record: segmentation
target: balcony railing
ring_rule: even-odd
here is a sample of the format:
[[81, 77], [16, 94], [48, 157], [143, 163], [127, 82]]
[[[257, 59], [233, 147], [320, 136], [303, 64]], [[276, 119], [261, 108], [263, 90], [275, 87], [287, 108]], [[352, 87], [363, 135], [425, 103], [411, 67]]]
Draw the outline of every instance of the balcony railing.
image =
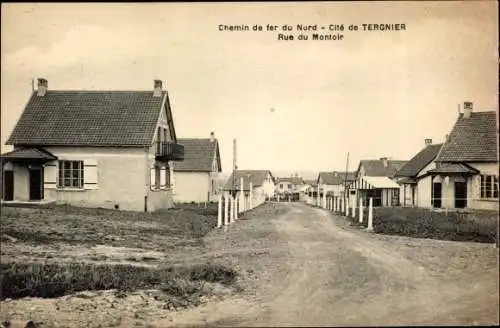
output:
[[184, 161], [184, 146], [173, 142], [169, 142], [161, 141], [162, 142], [157, 142], [156, 157], [158, 160], [173, 161]]

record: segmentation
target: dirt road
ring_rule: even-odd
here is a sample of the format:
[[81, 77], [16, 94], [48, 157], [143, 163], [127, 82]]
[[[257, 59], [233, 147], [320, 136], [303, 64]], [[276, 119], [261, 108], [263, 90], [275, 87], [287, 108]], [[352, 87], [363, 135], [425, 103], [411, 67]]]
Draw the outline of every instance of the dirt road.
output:
[[[231, 297], [221, 302], [209, 303], [195, 309], [177, 313], [167, 321], [152, 321], [157, 326], [175, 325], [198, 326], [296, 326], [454, 324], [499, 324], [498, 250], [489, 245], [473, 243], [448, 242], [376, 235], [352, 228], [340, 217], [335, 217], [329, 212], [299, 204], [275, 204], [275, 218], [265, 222], [258, 218], [236, 222], [226, 234], [225, 245], [219, 238], [207, 239], [207, 245], [233, 261], [244, 271], [248, 273], [246, 293], [237, 297]], [[266, 226], [275, 232], [266, 235]], [[265, 256], [245, 256], [251, 252]]]

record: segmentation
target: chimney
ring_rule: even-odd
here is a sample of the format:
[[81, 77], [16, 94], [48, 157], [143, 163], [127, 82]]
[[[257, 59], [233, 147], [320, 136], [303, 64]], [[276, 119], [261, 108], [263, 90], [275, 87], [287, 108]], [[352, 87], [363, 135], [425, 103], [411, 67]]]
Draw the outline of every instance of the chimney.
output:
[[388, 165], [388, 159], [387, 157], [383, 157], [379, 159], [382, 161], [384, 167], [387, 167]]
[[337, 177], [338, 176], [338, 172], [335, 171], [334, 173], [334, 177]]
[[432, 139], [425, 139], [425, 146], [427, 146], [432, 145]]
[[40, 96], [45, 96], [45, 95], [47, 91], [48, 86], [48, 82], [47, 80], [43, 78], [39, 78], [38, 80], [38, 84], [37, 95]]
[[153, 96], [156, 97], [160, 97], [162, 94], [162, 81], [160, 80], [154, 80], [154, 89]]
[[449, 140], [449, 134], [446, 134], [445, 137], [445, 142], [448, 142]]
[[215, 140], [215, 136], [214, 132], [210, 132], [210, 142], [214, 142]]
[[470, 117], [473, 110], [473, 104], [472, 102], [466, 101], [463, 105], [464, 112], [463, 116], [464, 118], [468, 118]]

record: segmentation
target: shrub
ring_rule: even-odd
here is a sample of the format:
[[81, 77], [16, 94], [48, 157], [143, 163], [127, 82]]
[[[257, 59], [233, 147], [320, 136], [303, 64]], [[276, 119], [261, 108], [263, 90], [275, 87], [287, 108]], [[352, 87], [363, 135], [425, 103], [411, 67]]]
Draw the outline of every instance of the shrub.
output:
[[[101, 265], [77, 263], [68, 264], [50, 263], [0, 263], [2, 288], [0, 298], [40, 297], [45, 298], [57, 297], [81, 291], [85, 291], [117, 289], [123, 291], [153, 288], [160, 288], [164, 290], [170, 290], [176, 297], [179, 292], [186, 293], [193, 293], [192, 286], [202, 286], [194, 282], [200, 281], [217, 282], [228, 285], [234, 282], [237, 273], [231, 269], [220, 264], [207, 263], [185, 267], [150, 268], [127, 265]], [[191, 290], [185, 286], [190, 286]]]
[[[487, 213], [476, 213], [466, 214], [454, 212], [447, 213], [431, 211], [427, 209], [417, 208], [410, 208], [385, 207], [381, 208], [375, 208], [373, 212], [373, 226], [374, 232], [393, 235], [399, 235], [420, 238], [427, 238], [458, 241], [470, 241], [486, 243], [491, 243], [495, 242], [496, 238], [498, 219], [497, 214]], [[368, 209], [364, 208], [363, 224], [358, 224], [358, 218], [349, 218], [353, 225], [366, 227], [368, 222]]]

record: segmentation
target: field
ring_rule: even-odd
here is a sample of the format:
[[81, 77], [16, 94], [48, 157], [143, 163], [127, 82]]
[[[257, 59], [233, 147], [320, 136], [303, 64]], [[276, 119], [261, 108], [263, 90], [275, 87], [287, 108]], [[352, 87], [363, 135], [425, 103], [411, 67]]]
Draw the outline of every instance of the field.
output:
[[[388, 207], [386, 208], [374, 208], [373, 213], [373, 228], [374, 232], [383, 234], [435, 239], [455, 241], [469, 241], [485, 243], [495, 243], [497, 236], [498, 212], [482, 211], [476, 211], [472, 213], [444, 212], [436, 212], [420, 208], [412, 208]], [[360, 225], [357, 218], [350, 218], [350, 221], [355, 225], [366, 227], [368, 223], [368, 211], [365, 207], [363, 217], [363, 221]]]
[[1, 238], [1, 275], [2, 287], [0, 296], [2, 301], [27, 297], [54, 298], [82, 292], [93, 292], [111, 291], [117, 295], [146, 290], [156, 290], [157, 298], [163, 299], [165, 308], [174, 309], [198, 305], [202, 299], [235, 286], [237, 274], [230, 266], [209, 256], [198, 256], [204, 253], [204, 236], [216, 227], [217, 219], [217, 204], [197, 205], [181, 205], [174, 209], [157, 213], [139, 213], [101, 209], [91, 209], [57, 205], [34, 208], [2, 207]]

